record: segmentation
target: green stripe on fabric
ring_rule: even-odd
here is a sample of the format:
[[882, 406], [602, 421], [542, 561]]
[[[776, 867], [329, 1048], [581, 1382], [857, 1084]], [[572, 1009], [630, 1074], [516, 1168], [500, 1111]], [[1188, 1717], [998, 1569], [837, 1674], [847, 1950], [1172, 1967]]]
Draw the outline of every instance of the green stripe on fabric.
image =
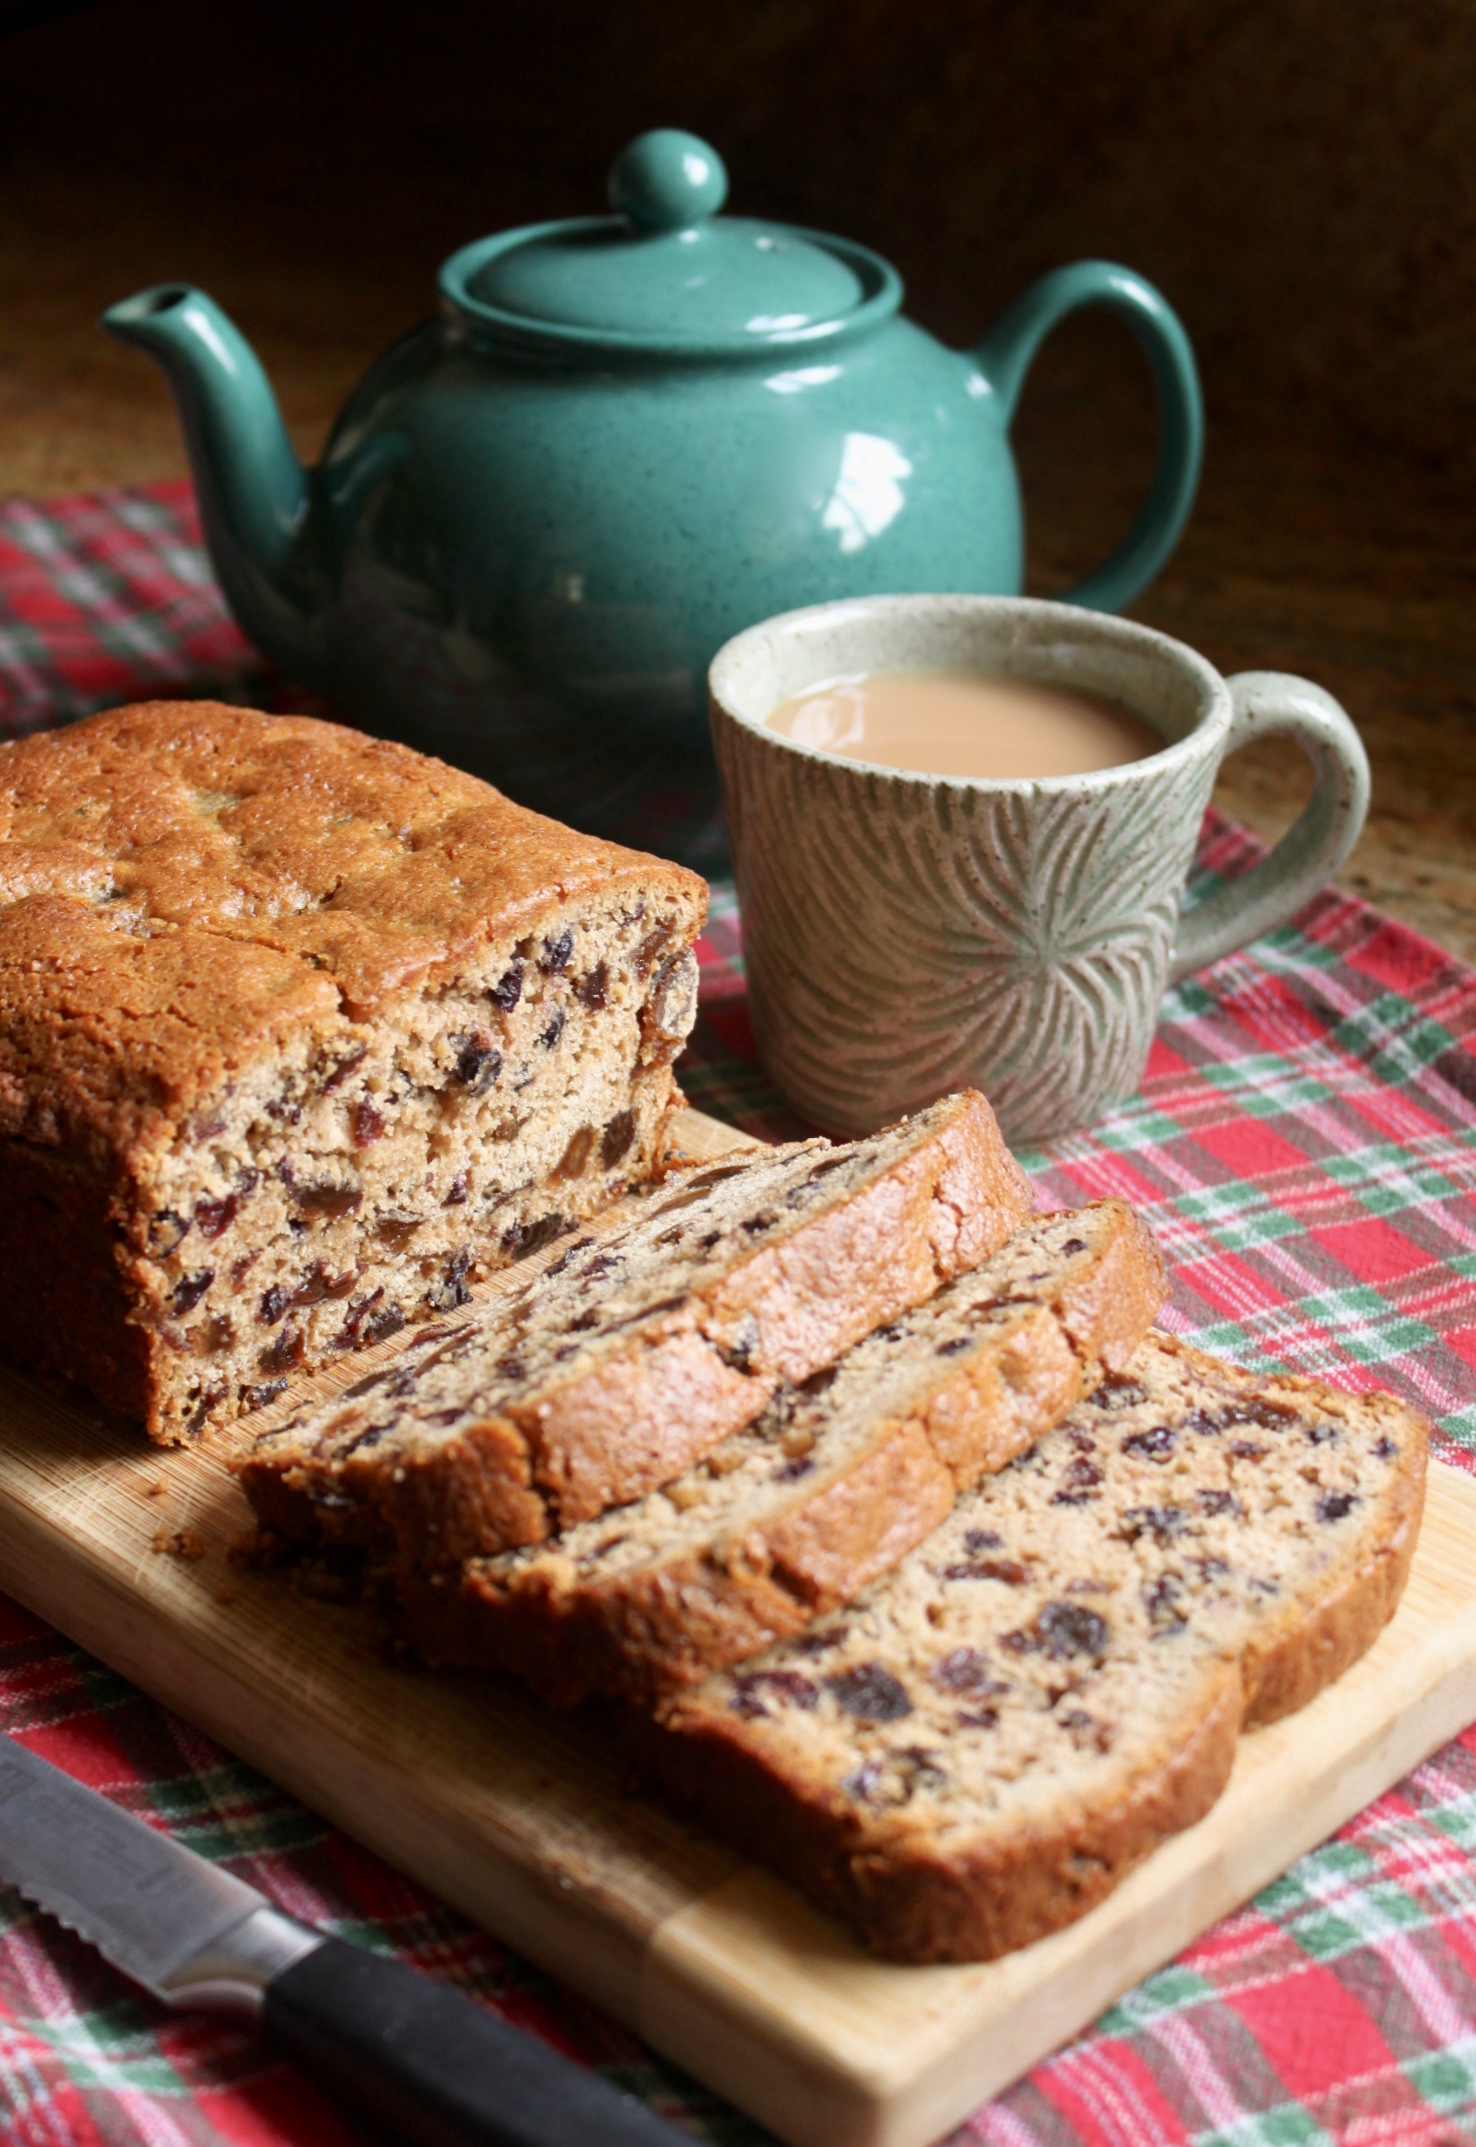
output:
[[1122, 2036], [1140, 2029], [1153, 2021], [1178, 2012], [1203, 2001], [1214, 2002], [1218, 1996], [1215, 1986], [1198, 1972], [1175, 1962], [1151, 1975], [1121, 1998], [1096, 2021], [1092, 2033], [1105, 2038]]
[[1335, 2137], [1322, 2126], [1303, 2105], [1287, 2103], [1268, 2111], [1249, 2113], [1227, 2127], [1193, 2134], [1193, 2147], [1339, 2147]]
[[[1406, 2078], [1428, 2105], [1447, 2119], [1462, 2117], [1476, 2120], [1476, 2031], [1456, 2045], [1418, 2055], [1405, 2061], [1401, 2068]], [[1476, 2136], [1474, 2124], [1468, 2136]]]

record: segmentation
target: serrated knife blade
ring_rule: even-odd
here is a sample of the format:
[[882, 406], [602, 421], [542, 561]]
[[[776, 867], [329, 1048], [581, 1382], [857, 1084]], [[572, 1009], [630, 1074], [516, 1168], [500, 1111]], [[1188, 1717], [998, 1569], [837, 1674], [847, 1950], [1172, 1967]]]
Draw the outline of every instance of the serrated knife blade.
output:
[[[201, 2003], [200, 1985], [219, 1985], [229, 1937], [252, 1919], [268, 1915], [282, 1926], [282, 1968], [320, 1942], [319, 1935], [278, 1916], [258, 1891], [109, 1802], [9, 1737], [0, 1733], [0, 1877], [96, 1947], [115, 1967], [168, 2003]], [[251, 2009], [250, 1981], [242, 1981], [240, 2005]], [[211, 1993], [218, 2004], [231, 2002], [224, 1991]]]
[[0, 1878], [88, 1941], [115, 1966], [169, 2005], [229, 2008], [260, 2017], [262, 2030], [339, 2099], [389, 2137], [425, 2147], [677, 2147], [686, 2140], [642, 2104], [459, 1994], [388, 1958], [343, 1943], [281, 1914], [256, 1890], [125, 1811], [0, 1732]]

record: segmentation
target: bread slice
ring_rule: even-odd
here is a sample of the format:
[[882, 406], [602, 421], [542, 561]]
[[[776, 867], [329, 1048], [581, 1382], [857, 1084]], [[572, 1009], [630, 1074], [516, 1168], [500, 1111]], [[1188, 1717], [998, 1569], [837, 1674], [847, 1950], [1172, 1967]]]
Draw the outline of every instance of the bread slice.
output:
[[1163, 1838], [1201, 1817], [1225, 1786], [1239, 1729], [1297, 1709], [1364, 1652], [1395, 1609], [1406, 1577], [1421, 1512], [1428, 1424], [1389, 1394], [1348, 1395], [1311, 1380], [1243, 1372], [1157, 1333], [1046, 1438], [960, 1502], [938, 1531], [850, 1607], [630, 1724], [643, 1767], [730, 1838], [843, 1916], [877, 1953], [911, 1962], [989, 1959], [1035, 1940], [1084, 1914]]
[[761, 1416], [671, 1483], [543, 1545], [430, 1576], [403, 1596], [407, 1635], [429, 1660], [516, 1671], [556, 1705], [569, 1705], [596, 1691], [647, 1700], [760, 1650], [852, 1596], [888, 1570], [945, 1518], [958, 1494], [1017, 1455], [1138, 1346], [1166, 1295], [1162, 1262], [1151, 1234], [1125, 1202], [1106, 1201], [1029, 1223], [987, 1262], [860, 1342], [838, 1364], [778, 1393]]
[[335, 1541], [391, 1550], [403, 1577], [428, 1572], [579, 1524], [672, 1478], [760, 1413], [781, 1381], [801, 1382], [868, 1332], [987, 1258], [1031, 1211], [1030, 1187], [1002, 1142], [988, 1103], [968, 1090], [883, 1133], [839, 1147], [820, 1140], [752, 1152], [683, 1174], [586, 1235], [512, 1298], [479, 1308], [335, 1399], [260, 1437], [238, 1465], [246, 1492], [263, 1523], [290, 1544]]

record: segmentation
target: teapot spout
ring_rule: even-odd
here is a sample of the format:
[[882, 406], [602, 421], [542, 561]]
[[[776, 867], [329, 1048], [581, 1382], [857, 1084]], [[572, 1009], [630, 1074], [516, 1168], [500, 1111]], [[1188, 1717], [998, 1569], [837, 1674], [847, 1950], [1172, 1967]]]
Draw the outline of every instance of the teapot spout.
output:
[[183, 284], [153, 286], [110, 308], [101, 318], [107, 332], [152, 354], [167, 376], [179, 410], [209, 551], [230, 608], [249, 637], [282, 669], [311, 681], [314, 634], [310, 590], [294, 559], [308, 514], [309, 480], [288, 438], [272, 389], [256, 355], [229, 317], [203, 292]]

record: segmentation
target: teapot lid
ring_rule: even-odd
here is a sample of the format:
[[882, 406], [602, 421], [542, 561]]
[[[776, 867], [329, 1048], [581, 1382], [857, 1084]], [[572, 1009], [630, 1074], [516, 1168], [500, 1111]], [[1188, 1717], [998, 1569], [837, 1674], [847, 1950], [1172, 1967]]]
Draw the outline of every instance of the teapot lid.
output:
[[717, 152], [693, 134], [660, 128], [631, 141], [610, 170], [608, 192], [617, 216], [578, 219], [515, 229], [459, 250], [441, 268], [441, 289], [455, 312], [514, 341], [713, 355], [825, 341], [895, 312], [902, 296], [900, 279], [884, 260], [854, 243], [777, 224], [717, 216], [727, 194], [727, 174]]

